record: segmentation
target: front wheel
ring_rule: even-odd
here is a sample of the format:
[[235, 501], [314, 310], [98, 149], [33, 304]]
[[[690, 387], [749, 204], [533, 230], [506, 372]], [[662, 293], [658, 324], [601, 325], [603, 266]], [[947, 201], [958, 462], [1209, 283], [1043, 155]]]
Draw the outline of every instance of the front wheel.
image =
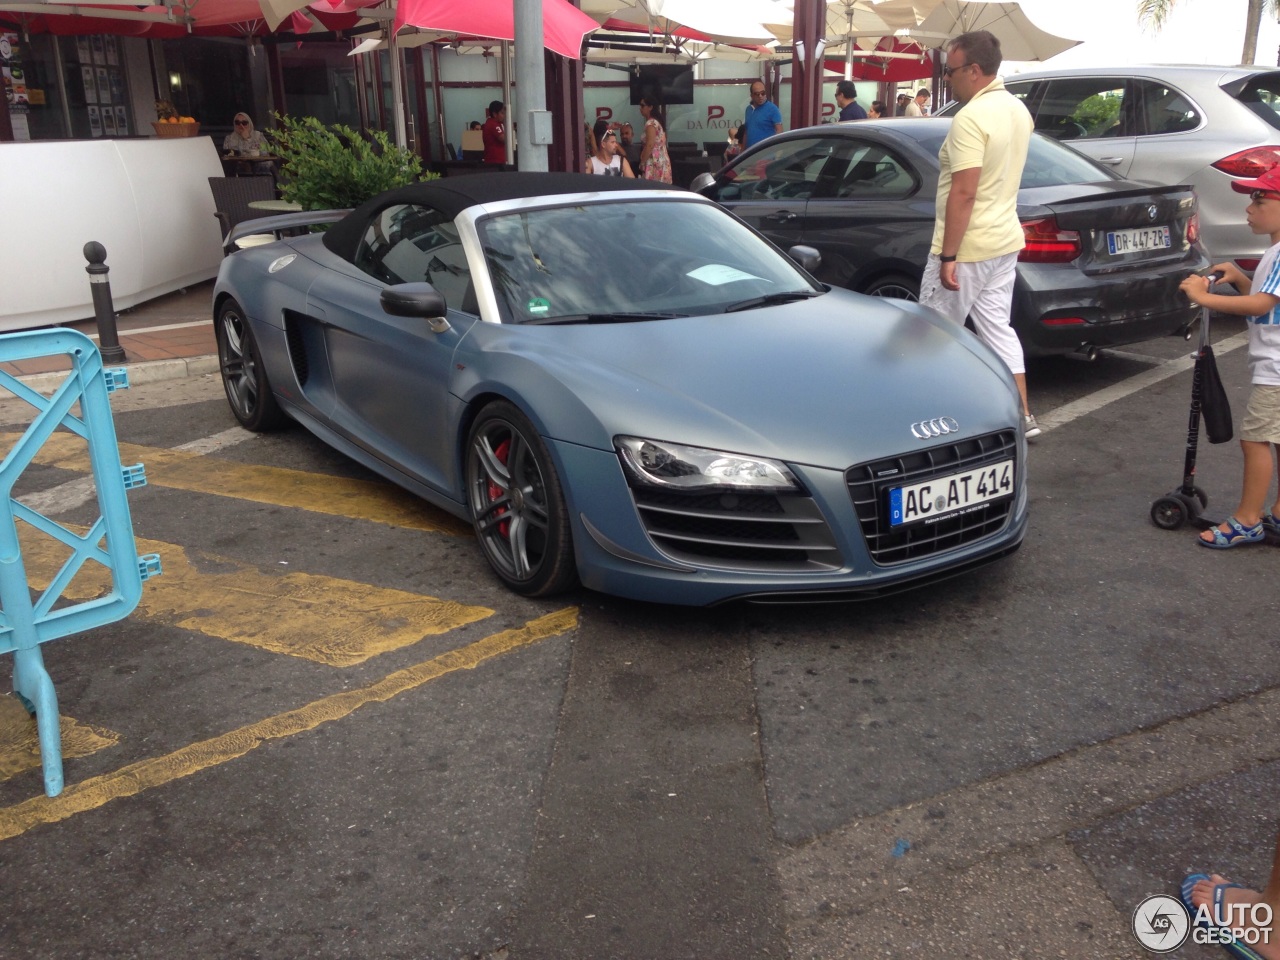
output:
[[1153, 523], [1159, 528], [1169, 530], [1176, 530], [1183, 526], [1188, 518], [1188, 507], [1178, 498], [1171, 495], [1159, 498], [1153, 502], [1150, 513]]
[[466, 461], [466, 492], [474, 529], [489, 565], [511, 590], [529, 597], [549, 596], [572, 587], [577, 579], [567, 506], [550, 454], [533, 425], [513, 404], [498, 400], [482, 408], [469, 433]]
[[867, 286], [863, 292], [870, 296], [900, 299], [917, 302], [919, 298], [919, 291], [920, 287], [918, 282], [902, 275], [891, 275], [878, 279]]
[[243, 310], [235, 300], [227, 299], [218, 310], [215, 331], [221, 375], [228, 400], [234, 415], [241, 425], [255, 433], [280, 429], [288, 420], [273, 396], [257, 344]]

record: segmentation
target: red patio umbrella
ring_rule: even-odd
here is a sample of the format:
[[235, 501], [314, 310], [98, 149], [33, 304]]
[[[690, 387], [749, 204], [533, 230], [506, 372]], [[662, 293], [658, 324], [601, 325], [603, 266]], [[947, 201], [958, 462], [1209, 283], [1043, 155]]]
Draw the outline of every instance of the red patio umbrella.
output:
[[[465, 35], [502, 40], [515, 40], [514, 5], [510, 0], [398, 0], [395, 19], [395, 30], [410, 26], [426, 31], [452, 35]], [[599, 23], [565, 0], [543, 0], [544, 45], [550, 50], [570, 59], [580, 59], [583, 37], [599, 28]]]
[[[855, 55], [852, 62], [852, 78], [856, 80], [898, 83], [930, 78], [933, 70], [928, 49], [917, 41], [905, 41], [892, 37], [883, 37], [869, 53], [880, 52], [898, 55], [882, 57]], [[824, 62], [825, 69], [843, 75], [845, 61], [832, 59]]]

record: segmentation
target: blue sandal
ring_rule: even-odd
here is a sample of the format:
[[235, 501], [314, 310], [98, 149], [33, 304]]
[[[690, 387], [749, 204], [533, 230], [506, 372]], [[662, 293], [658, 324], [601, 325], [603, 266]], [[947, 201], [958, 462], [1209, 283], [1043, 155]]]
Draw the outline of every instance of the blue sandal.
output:
[[1274, 513], [1263, 516], [1261, 522], [1265, 531], [1273, 534], [1280, 535], [1280, 515]]
[[1260, 522], [1252, 527], [1246, 527], [1233, 516], [1228, 518], [1225, 522], [1231, 529], [1225, 533], [1216, 527], [1212, 528], [1213, 540], [1207, 541], [1198, 537], [1198, 542], [1202, 546], [1214, 549], [1224, 549], [1252, 543], [1261, 543], [1264, 539], [1264, 523]]
[[[1226, 890], [1233, 888], [1248, 889], [1242, 884], [1227, 882], [1213, 886], [1212, 925], [1222, 931], [1226, 924], [1224, 917], [1224, 897]], [[1194, 919], [1198, 912], [1191, 901], [1192, 890], [1196, 882], [1201, 880], [1212, 881], [1208, 875], [1198, 873], [1189, 875], [1182, 882], [1179, 897], [1189, 916]], [[1229, 953], [1240, 960], [1262, 960], [1261, 955], [1244, 943], [1237, 940], [1228, 942], [1225, 938], [1218, 942]]]

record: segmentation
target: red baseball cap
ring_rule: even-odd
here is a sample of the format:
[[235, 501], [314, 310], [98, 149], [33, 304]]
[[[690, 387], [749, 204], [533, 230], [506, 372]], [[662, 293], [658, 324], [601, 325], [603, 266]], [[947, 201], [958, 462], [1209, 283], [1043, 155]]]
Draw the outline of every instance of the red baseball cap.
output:
[[1232, 189], [1243, 194], [1247, 194], [1260, 190], [1280, 195], [1280, 164], [1277, 164], [1255, 179], [1241, 180], [1232, 180], [1231, 185]]

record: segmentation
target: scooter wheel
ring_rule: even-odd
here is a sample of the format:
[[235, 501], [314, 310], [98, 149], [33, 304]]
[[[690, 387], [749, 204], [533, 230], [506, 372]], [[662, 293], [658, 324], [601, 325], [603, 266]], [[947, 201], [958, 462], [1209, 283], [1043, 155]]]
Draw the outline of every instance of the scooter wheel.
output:
[[1176, 530], [1183, 526], [1188, 518], [1188, 512], [1187, 505], [1177, 498], [1172, 496], [1165, 496], [1154, 501], [1151, 508], [1150, 515], [1153, 523], [1159, 528], [1169, 530]]
[[1209, 498], [1206, 492], [1197, 487], [1193, 487], [1193, 493], [1195, 497], [1199, 502], [1201, 510], [1204, 510], [1209, 505]]

